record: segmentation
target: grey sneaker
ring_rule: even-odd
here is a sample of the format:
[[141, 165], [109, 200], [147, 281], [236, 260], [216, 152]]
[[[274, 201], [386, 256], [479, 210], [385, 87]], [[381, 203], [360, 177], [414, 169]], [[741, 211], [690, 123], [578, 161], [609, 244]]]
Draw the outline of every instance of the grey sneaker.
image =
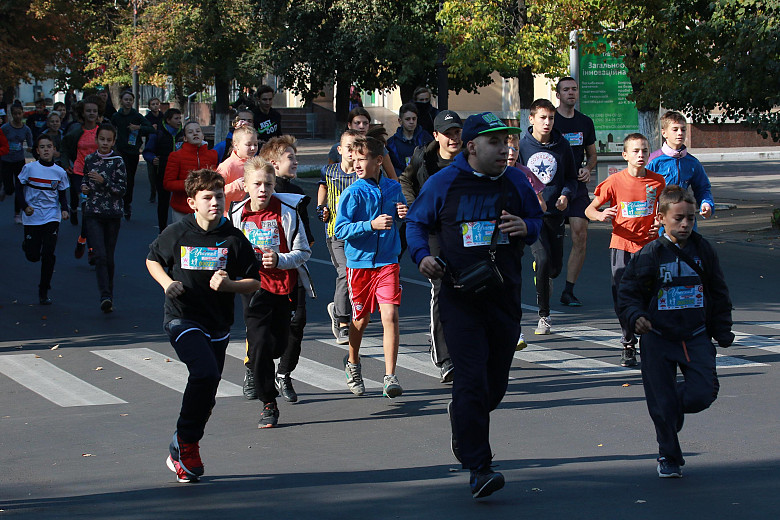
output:
[[334, 336], [338, 341], [339, 338], [339, 323], [337, 318], [335, 315], [335, 302], [330, 302], [327, 306], [327, 311], [331, 321], [332, 332]]
[[344, 345], [349, 343], [349, 325], [343, 326], [338, 328], [336, 339], [336, 343], [340, 345]]
[[668, 460], [664, 457], [660, 457], [658, 460], [657, 473], [660, 478], [682, 478], [682, 471], [680, 465]]
[[290, 375], [288, 374], [277, 374], [274, 380], [274, 384], [276, 389], [284, 399], [286, 401], [292, 403], [297, 403], [299, 397], [293, 387]]
[[365, 393], [365, 387], [362, 376], [360, 363], [353, 364], [348, 361], [348, 356], [345, 356], [344, 360], [345, 368], [345, 373], [348, 387], [353, 394], [360, 396]]
[[403, 390], [395, 373], [390, 375], [384, 375], [384, 384], [383, 395], [391, 399], [402, 395]]
[[621, 366], [626, 367], [633, 367], [638, 365], [636, 357], [636, 348], [632, 346], [625, 346], [621, 358]]
[[439, 367], [441, 376], [440, 383], [451, 383], [453, 380], [454, 370], [454, 366], [451, 359], [445, 359]]
[[551, 334], [551, 320], [550, 316], [540, 316], [537, 326], [534, 331], [534, 334], [539, 335], [547, 335]]

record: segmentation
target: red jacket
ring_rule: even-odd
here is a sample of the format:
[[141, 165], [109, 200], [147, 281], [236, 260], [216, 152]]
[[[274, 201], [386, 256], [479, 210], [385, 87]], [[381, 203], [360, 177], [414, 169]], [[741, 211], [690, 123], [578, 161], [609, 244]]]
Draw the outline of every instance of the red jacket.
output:
[[171, 193], [170, 207], [181, 213], [194, 213], [187, 203], [187, 197], [184, 186], [184, 182], [190, 171], [204, 168], [215, 169], [218, 163], [218, 153], [214, 150], [209, 150], [206, 144], [197, 147], [189, 143], [185, 142], [178, 151], [172, 152], [169, 156], [164, 175], [163, 188]]
[[1, 129], [0, 131], [0, 156], [6, 155], [10, 152], [10, 148], [7, 139]]

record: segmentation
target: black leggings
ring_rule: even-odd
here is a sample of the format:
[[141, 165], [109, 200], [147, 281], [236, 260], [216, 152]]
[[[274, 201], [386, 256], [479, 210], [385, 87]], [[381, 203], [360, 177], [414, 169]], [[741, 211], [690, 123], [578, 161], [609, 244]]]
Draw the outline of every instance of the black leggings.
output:
[[44, 297], [50, 288], [51, 279], [53, 275], [56, 258], [55, 253], [59, 226], [59, 222], [54, 221], [39, 225], [24, 225], [24, 239], [22, 247], [26, 257], [30, 262], [36, 262], [41, 261], [41, 271], [39, 287], [39, 296]]

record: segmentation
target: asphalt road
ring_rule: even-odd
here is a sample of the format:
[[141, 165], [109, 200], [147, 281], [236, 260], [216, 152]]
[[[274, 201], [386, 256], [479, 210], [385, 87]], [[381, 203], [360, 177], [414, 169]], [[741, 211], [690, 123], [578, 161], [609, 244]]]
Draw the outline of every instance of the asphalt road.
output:
[[[350, 395], [343, 380], [343, 347], [334, 344], [325, 308], [333, 289], [333, 276], [319, 223], [311, 268], [320, 298], [310, 302], [302, 363], [293, 375], [301, 401], [294, 406], [280, 401], [280, 425], [268, 431], [255, 428], [261, 405], [241, 398], [243, 326], [238, 315], [218, 401], [200, 446], [207, 474], [199, 484], [177, 484], [164, 462], [181, 400], [181, 367], [162, 330], [162, 293], [143, 268], [148, 244], [157, 234], [144, 173], [139, 172], [133, 221], [122, 224], [117, 255], [115, 313], [101, 314], [95, 278], [85, 259], [73, 258], [77, 228], [62, 223], [50, 308], [37, 305], [38, 266], [26, 262], [20, 249], [21, 227], [13, 225], [10, 198], [0, 204], [3, 261], [0, 294], [0, 518], [244, 518], [266, 514], [286, 518], [563, 518], [636, 519], [669, 517], [776, 518], [780, 508], [777, 440], [780, 337], [778, 251], [762, 245], [715, 240], [732, 294], [738, 345], [719, 352], [720, 397], [708, 411], [687, 418], [680, 438], [687, 460], [683, 480], [658, 479], [655, 472], [656, 445], [638, 371], [619, 367], [618, 325], [612, 311], [607, 254], [608, 228], [592, 225], [588, 258], [576, 292], [585, 305], [575, 310], [556, 304], [563, 280], [556, 281], [552, 336], [534, 337], [533, 289], [528, 254], [523, 298], [530, 307], [523, 320], [531, 346], [516, 357], [506, 399], [492, 417], [493, 459], [508, 480], [505, 489], [478, 504], [469, 496], [467, 472], [461, 471], [449, 451], [448, 386], [439, 383], [427, 354], [428, 285], [406, 258], [402, 264], [401, 352], [398, 373], [405, 395], [391, 402], [372, 387], [362, 399]], [[380, 324], [370, 324], [363, 356], [364, 377], [381, 382]], [[757, 190], [776, 202], [779, 182], [757, 184], [708, 165], [714, 182], [735, 186], [743, 182], [745, 194]], [[742, 163], [751, 177], [776, 172], [776, 164]]]

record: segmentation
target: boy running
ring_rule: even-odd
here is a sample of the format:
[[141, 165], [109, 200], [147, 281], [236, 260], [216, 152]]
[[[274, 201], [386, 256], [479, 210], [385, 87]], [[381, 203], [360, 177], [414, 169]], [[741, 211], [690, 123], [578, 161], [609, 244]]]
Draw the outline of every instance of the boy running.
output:
[[212, 410], [221, 376], [234, 315], [234, 293], [250, 294], [260, 289], [259, 266], [253, 248], [247, 239], [224, 218], [224, 179], [216, 171], [203, 169], [191, 171], [184, 183], [188, 205], [194, 212], [164, 230], [151, 245], [145, 264], [151, 275], [165, 291], [164, 328], [180, 360], [187, 365], [189, 375], [175, 432], [169, 449], [168, 466], [176, 474], [178, 482], [196, 482], [205, 471], [199, 453], [199, 443]]
[[[622, 155], [628, 163], [627, 168], [609, 177], [597, 186], [594, 192], [595, 198], [584, 212], [589, 219], [604, 222], [612, 222], [613, 229], [610, 244], [610, 260], [612, 279], [612, 293], [615, 310], [621, 324], [623, 352], [621, 358], [621, 365], [625, 367], [637, 366], [636, 347], [637, 340], [627, 322], [622, 319], [617, 306], [617, 296], [625, 268], [631, 258], [644, 246], [657, 237], [658, 227], [655, 219], [658, 196], [665, 186], [663, 177], [645, 168], [646, 160], [649, 153], [649, 143], [643, 134], [633, 133], [625, 137]], [[605, 204], [610, 205], [605, 210], [598, 210]]]
[[[712, 245], [694, 231], [696, 201], [690, 193], [677, 185], [668, 185], [659, 196], [658, 219], [665, 231], [663, 236], [642, 248], [626, 267], [619, 289], [618, 306], [623, 322], [641, 336], [642, 363], [641, 372], [649, 412], [655, 426], [659, 450], [657, 471], [660, 478], [681, 477], [684, 461], [677, 433], [682, 429], [685, 413], [696, 413], [708, 408], [717, 398], [719, 386], [716, 370], [716, 351], [713, 339], [724, 349], [733, 343], [731, 303], [717, 254]], [[677, 367], [682, 371], [684, 382], [677, 383]]]
[[395, 372], [399, 343], [398, 313], [401, 297], [400, 273], [398, 259], [400, 252], [399, 221], [405, 217], [408, 209], [399, 183], [381, 175], [384, 145], [380, 140], [370, 137], [361, 137], [354, 140], [351, 149], [356, 174], [360, 178], [340, 195], [334, 235], [345, 242], [349, 291], [352, 302], [352, 321], [349, 331], [349, 352], [344, 361], [348, 387], [356, 395], [363, 395], [365, 391], [361, 370], [359, 351], [364, 331], [369, 321], [370, 313], [379, 308], [384, 331], [383, 344], [385, 363], [383, 395], [389, 398], [399, 397], [403, 391]]

